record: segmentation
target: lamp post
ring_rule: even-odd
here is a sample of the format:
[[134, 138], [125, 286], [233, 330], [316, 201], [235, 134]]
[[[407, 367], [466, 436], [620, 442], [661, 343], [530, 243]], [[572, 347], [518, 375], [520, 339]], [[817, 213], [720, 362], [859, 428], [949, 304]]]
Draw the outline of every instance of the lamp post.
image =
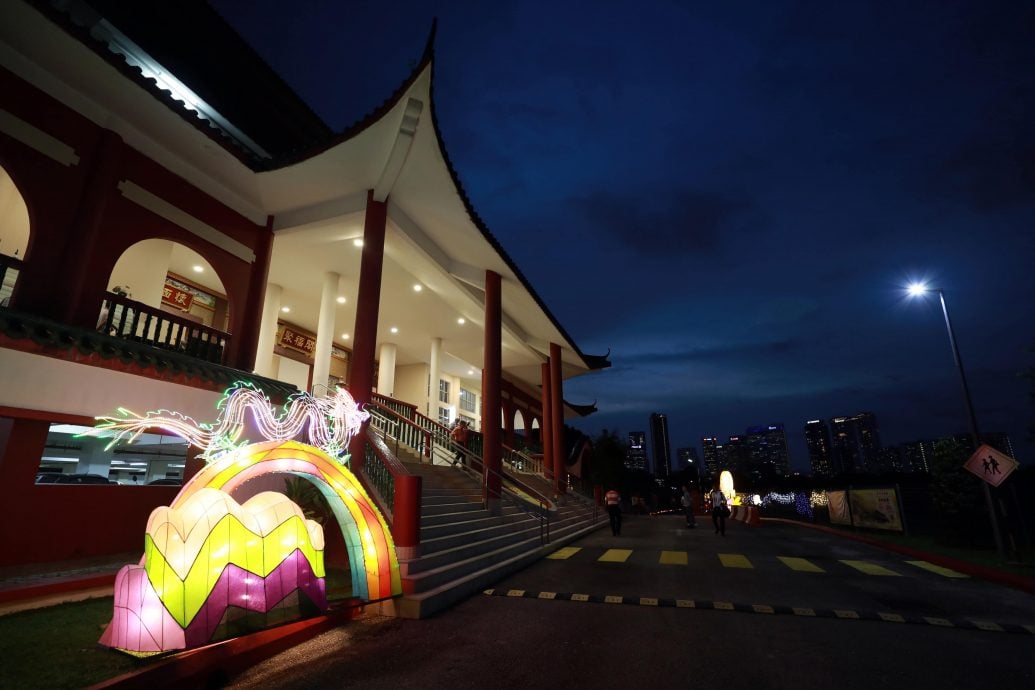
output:
[[[930, 288], [922, 283], [911, 283], [908, 288], [910, 296], [918, 297], [932, 291], [938, 294], [956, 367], [959, 375], [967, 412], [971, 438], [975, 450], [981, 445], [977, 422], [962, 362], [947, 307], [944, 290], [940, 288]], [[1001, 560], [1006, 560], [1003, 542], [999, 529], [997, 512], [994, 505], [988, 483], [982, 480], [983, 492], [991, 520], [994, 538], [998, 554]]]

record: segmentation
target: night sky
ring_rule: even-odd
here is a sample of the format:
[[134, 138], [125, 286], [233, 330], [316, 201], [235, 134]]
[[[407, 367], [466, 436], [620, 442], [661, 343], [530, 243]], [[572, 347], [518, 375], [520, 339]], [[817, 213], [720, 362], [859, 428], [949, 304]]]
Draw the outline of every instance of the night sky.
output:
[[331, 127], [343, 130], [388, 98], [420, 57], [433, 17], [438, 17], [434, 103], [447, 150], [476, 209], [584, 353], [611, 353], [613, 368], [565, 382], [565, 398], [574, 403], [596, 402], [600, 412], [575, 424], [585, 432], [647, 430], [650, 412], [667, 413], [673, 449], [744, 432], [748, 425], [785, 423], [793, 468], [808, 468], [802, 428], [808, 420], [873, 411], [885, 445], [967, 431], [960, 386], [937, 298], [907, 301], [901, 286], [923, 276], [945, 291], [981, 430], [1008, 432], [1022, 462], [1035, 462], [1027, 425], [1035, 420], [1031, 384], [1020, 376], [1035, 360], [1035, 174], [1035, 5], [1028, 2], [593, 2], [374, 2], [215, 0], [213, 4]]

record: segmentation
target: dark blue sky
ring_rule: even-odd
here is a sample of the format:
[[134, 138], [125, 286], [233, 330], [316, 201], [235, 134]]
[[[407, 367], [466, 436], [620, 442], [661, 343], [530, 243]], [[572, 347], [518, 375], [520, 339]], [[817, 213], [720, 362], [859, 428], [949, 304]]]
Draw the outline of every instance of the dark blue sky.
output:
[[887, 444], [966, 431], [961, 393], [938, 302], [905, 302], [900, 286], [921, 275], [945, 290], [982, 430], [1009, 432], [1021, 461], [1035, 461], [1026, 426], [1035, 419], [1029, 383], [1017, 376], [1035, 360], [1035, 197], [1035, 5], [1025, 2], [593, 2], [373, 2], [215, 0], [214, 4], [331, 126], [342, 130], [385, 100], [418, 60], [433, 17], [437, 16], [435, 104], [446, 147], [476, 208], [584, 352], [611, 352], [614, 368], [567, 382], [566, 399], [597, 404], [600, 412], [578, 423], [585, 432], [647, 430], [650, 412], [668, 414], [673, 447], [699, 446], [700, 436], [742, 434], [746, 426], [782, 422], [788, 427], [793, 467], [808, 467], [801, 428], [806, 420], [872, 410]]

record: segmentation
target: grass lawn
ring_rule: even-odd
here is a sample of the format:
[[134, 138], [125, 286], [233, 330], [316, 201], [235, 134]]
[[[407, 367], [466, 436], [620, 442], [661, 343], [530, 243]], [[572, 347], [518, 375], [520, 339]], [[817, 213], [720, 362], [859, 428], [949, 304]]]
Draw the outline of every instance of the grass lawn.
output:
[[0, 618], [0, 688], [81, 688], [131, 671], [148, 663], [98, 645], [97, 641], [112, 616], [113, 598], [109, 597], [11, 614]]
[[[161, 656], [139, 659], [99, 645], [97, 641], [113, 616], [113, 597], [106, 597], [16, 613], [0, 617], [0, 689], [56, 688], [82, 688], [133, 671], [161, 658]], [[341, 602], [351, 597], [351, 581], [349, 571], [338, 568], [328, 568], [326, 583], [329, 603]]]

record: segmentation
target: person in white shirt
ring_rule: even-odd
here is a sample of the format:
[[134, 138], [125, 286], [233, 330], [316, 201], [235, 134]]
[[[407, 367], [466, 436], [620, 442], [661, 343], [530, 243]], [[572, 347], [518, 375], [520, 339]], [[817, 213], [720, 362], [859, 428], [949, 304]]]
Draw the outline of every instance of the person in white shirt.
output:
[[716, 484], [710, 495], [712, 510], [712, 518], [715, 529], [715, 533], [725, 536], [725, 526], [726, 518], [729, 513], [728, 503], [726, 497]]

